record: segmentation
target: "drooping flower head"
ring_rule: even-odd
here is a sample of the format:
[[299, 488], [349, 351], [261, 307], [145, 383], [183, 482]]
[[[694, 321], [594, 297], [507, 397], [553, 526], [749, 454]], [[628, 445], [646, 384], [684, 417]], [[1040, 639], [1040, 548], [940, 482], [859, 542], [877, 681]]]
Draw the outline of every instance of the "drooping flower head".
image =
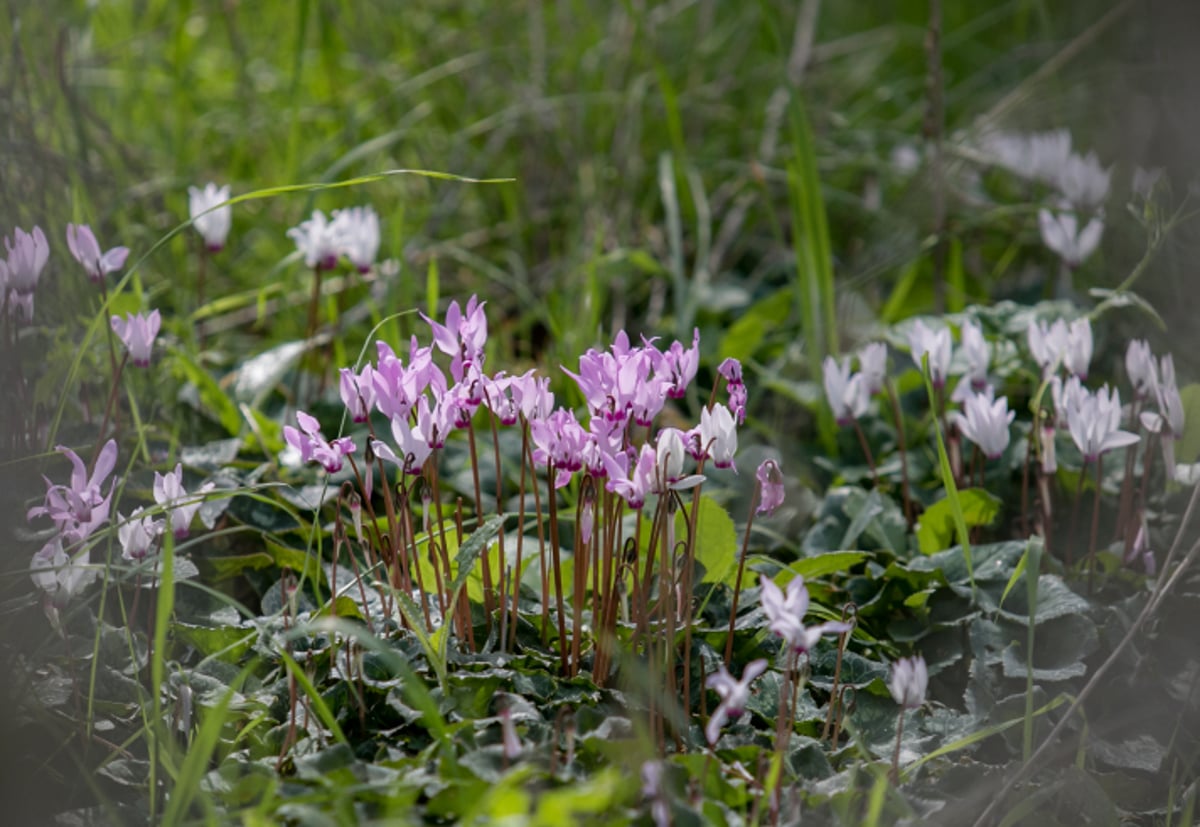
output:
[[717, 672], [707, 676], [706, 685], [717, 692], [721, 700], [705, 728], [705, 735], [710, 745], [715, 745], [720, 735], [720, 729], [728, 723], [736, 721], [743, 713], [750, 699], [750, 684], [767, 669], [766, 659], [758, 659], [746, 665], [741, 681], [732, 677], [723, 664], [719, 664]]
[[196, 187], [189, 187], [189, 214], [195, 228], [204, 239], [207, 249], [211, 252], [217, 252], [223, 249], [231, 228], [232, 214], [231, 206], [225, 203], [230, 199], [230, 189], [228, 185], [217, 187], [215, 183], [209, 182], [202, 191]]
[[128, 247], [119, 246], [102, 253], [98, 242], [89, 226], [68, 224], [66, 232], [68, 247], [72, 255], [84, 268], [90, 280], [98, 284], [103, 282], [107, 274], [119, 270], [124, 264], [129, 253]]
[[787, 585], [786, 594], [769, 578], [764, 575], [761, 579], [763, 608], [769, 619], [769, 629], [784, 640], [789, 649], [798, 654], [805, 654], [812, 650], [822, 636], [850, 631], [852, 625], [839, 621], [830, 621], [809, 627], [804, 626], [803, 619], [809, 608], [809, 595], [802, 576], [795, 576]]
[[301, 462], [315, 461], [324, 467], [327, 472], [334, 473], [341, 470], [344, 457], [356, 450], [352, 438], [346, 437], [327, 442], [321, 434], [320, 422], [304, 411], [297, 411], [297, 419], [300, 429], [286, 424], [283, 429], [285, 442], [300, 452]]
[[150, 364], [153, 345], [161, 325], [161, 316], [157, 308], [149, 314], [130, 314], [124, 319], [114, 315], [111, 319], [111, 327], [125, 345], [133, 364], [140, 367], [146, 367]]
[[774, 512], [784, 501], [784, 487], [782, 473], [776, 461], [772, 459], [766, 459], [761, 463], [756, 471], [756, 478], [760, 486], [760, 501], [755, 513], [768, 515]]

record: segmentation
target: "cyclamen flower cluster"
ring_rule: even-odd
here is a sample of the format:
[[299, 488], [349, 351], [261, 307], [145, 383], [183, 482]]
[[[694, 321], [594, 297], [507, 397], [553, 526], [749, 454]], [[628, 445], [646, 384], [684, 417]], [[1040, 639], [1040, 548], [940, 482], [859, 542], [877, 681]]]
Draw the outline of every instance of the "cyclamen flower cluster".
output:
[[[710, 459], [717, 468], [733, 468], [737, 445], [736, 414], [720, 402], [702, 410], [699, 425], [687, 431], [664, 427], [641, 445], [631, 443], [632, 426], [651, 428], [669, 398], [681, 398], [699, 370], [699, 331], [688, 348], [677, 342], [660, 351], [650, 339], [635, 347], [622, 330], [608, 350], [589, 349], [580, 359], [578, 373], [564, 369], [584, 393], [589, 415], [582, 423], [571, 409], [555, 406], [548, 379], [529, 372], [519, 376], [483, 373], [488, 328], [483, 302], [472, 296], [464, 307], [452, 301], [442, 322], [424, 316], [432, 331], [433, 346], [422, 346], [414, 336], [405, 362], [386, 343], [377, 342], [377, 364], [340, 372], [339, 392], [351, 418], [361, 424], [375, 411], [389, 420], [392, 442], [369, 438], [369, 453], [399, 467], [405, 474], [419, 474], [434, 450], [442, 448], [453, 430], [468, 428], [480, 406], [487, 408], [502, 425], [528, 425], [534, 462], [552, 474], [556, 489], [568, 485], [576, 473], [587, 472], [635, 508], [641, 508], [649, 496], [696, 486], [705, 478], [684, 468], [688, 457], [699, 463]], [[357, 447], [349, 437], [326, 441], [316, 420], [305, 412], [296, 414], [300, 427], [285, 426], [285, 439], [304, 461], [314, 460], [334, 474]], [[738, 362], [727, 359], [719, 369], [730, 391], [731, 404], [744, 415], [745, 389]], [[435, 350], [450, 357], [449, 377], [434, 360]], [[768, 495], [782, 499], [773, 486]]]
[[[916, 321], [908, 334], [913, 361], [920, 366], [927, 355], [932, 384], [939, 389], [945, 386], [957, 363], [962, 375], [950, 399], [963, 405], [963, 412], [950, 412], [950, 421], [990, 459], [998, 458], [1010, 443], [1009, 427], [1015, 416], [1005, 397], [996, 398], [989, 374], [991, 349], [978, 323], [968, 318], [961, 325], [960, 359], [955, 363], [952, 334], [948, 327], [929, 328], [921, 319]], [[881, 342], [866, 345], [859, 354], [860, 372], [852, 375], [849, 358], [839, 360], [826, 356], [823, 379], [826, 395], [839, 425], [849, 425], [867, 413], [871, 396], [884, 386], [886, 379], [887, 349]], [[1090, 360], [1090, 328], [1088, 328], [1088, 354]]]
[[58, 626], [58, 612], [98, 577], [98, 568], [90, 565], [90, 548], [84, 543], [94, 532], [108, 521], [115, 481], [109, 484], [107, 494], [102, 489], [115, 467], [117, 452], [116, 442], [110, 439], [99, 452], [90, 475], [81, 458], [67, 447], [60, 446], [56, 449], [69, 459], [73, 467], [69, 485], [55, 485], [46, 478], [47, 492], [43, 505], [29, 509], [27, 520], [46, 515], [55, 523], [55, 534], [33, 557], [30, 567], [32, 581], [44, 592], [46, 613], [54, 624]]
[[1125, 360], [1127, 373], [1135, 391], [1135, 398], [1140, 402], [1154, 401], [1158, 411], [1143, 410], [1139, 414], [1139, 424], [1149, 433], [1159, 435], [1168, 475], [1176, 475], [1175, 444], [1183, 436], [1185, 421], [1185, 411], [1176, 378], [1173, 356], [1167, 353], [1156, 363], [1148, 344], [1143, 340], [1133, 340], [1128, 347]]
[[[110, 439], [98, 454], [90, 474], [83, 460], [71, 449], [59, 445], [57, 450], [69, 459], [73, 470], [68, 484], [55, 484], [46, 479], [47, 491], [43, 504], [28, 510], [27, 518], [48, 517], [55, 525], [55, 535], [34, 555], [31, 565], [31, 576], [35, 584], [45, 592], [48, 612], [53, 620], [70, 599], [96, 580], [100, 568], [90, 564], [90, 549], [85, 542], [109, 521], [116, 478], [111, 479], [118, 456], [117, 443]], [[208, 482], [194, 495], [189, 496], [182, 486], [182, 466], [165, 475], [154, 473], [153, 496], [163, 513], [157, 517], [138, 507], [127, 519], [120, 516], [117, 532], [124, 560], [139, 562], [154, 554], [168, 526], [177, 540], [184, 538], [205, 494], [214, 487]]]
[[1103, 168], [1093, 151], [1084, 155], [1073, 151], [1071, 134], [1066, 128], [1043, 133], [1026, 134], [998, 131], [984, 137], [984, 149], [993, 156], [997, 164], [1024, 178], [1041, 181], [1053, 187], [1073, 206], [1082, 210], [1093, 210], [1102, 205], [1108, 194], [1111, 181], [1111, 172]]
[[315, 210], [311, 218], [288, 230], [287, 235], [294, 240], [308, 267], [318, 270], [329, 270], [335, 267], [339, 258], [343, 256], [360, 272], [365, 273], [374, 265], [380, 242], [380, 228], [378, 215], [368, 206], [334, 211], [330, 220], [321, 210]]
[[[1103, 205], [1110, 191], [1111, 171], [1103, 167], [1094, 153], [1081, 154], [1073, 151], [1071, 134], [1065, 128], [1051, 132], [1027, 135], [1004, 132], [992, 133], [984, 137], [984, 149], [993, 156], [997, 164], [1022, 177], [1043, 182], [1056, 189], [1060, 200], [1055, 210], [1043, 209], [1039, 210], [1039, 226], [1044, 243], [1071, 268], [1076, 268], [1097, 249], [1103, 233]], [[1081, 216], [1089, 218], [1085, 225], [1080, 220]]]

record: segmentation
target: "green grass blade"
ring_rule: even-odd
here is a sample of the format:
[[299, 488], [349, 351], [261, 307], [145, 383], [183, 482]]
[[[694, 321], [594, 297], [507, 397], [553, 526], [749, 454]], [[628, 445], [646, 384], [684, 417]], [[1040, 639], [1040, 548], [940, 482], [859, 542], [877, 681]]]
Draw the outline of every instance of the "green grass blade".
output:
[[[950, 504], [963, 552], [973, 593], [975, 589], [972, 557], [966, 521], [949, 461], [942, 432], [941, 420], [934, 413], [934, 423], [940, 471]], [[937, 402], [932, 383], [927, 353], [922, 355], [921, 366], [925, 385], [932, 410], [937, 411]]]

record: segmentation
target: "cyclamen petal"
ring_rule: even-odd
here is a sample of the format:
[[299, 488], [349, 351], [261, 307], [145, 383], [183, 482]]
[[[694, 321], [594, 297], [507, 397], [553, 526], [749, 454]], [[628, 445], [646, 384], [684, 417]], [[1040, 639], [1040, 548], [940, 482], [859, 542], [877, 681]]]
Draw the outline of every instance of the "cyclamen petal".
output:
[[127, 314], [126, 320], [114, 315], [111, 320], [112, 328], [125, 345], [133, 364], [140, 367], [147, 367], [150, 363], [153, 344], [161, 325], [161, 317], [157, 308], [149, 314]]
[[209, 251], [214, 252], [220, 251], [224, 246], [231, 228], [232, 214], [231, 205], [223, 203], [230, 199], [230, 186], [218, 187], [210, 181], [202, 191], [194, 186], [188, 188], [189, 200], [189, 214], [195, 228], [203, 238]]

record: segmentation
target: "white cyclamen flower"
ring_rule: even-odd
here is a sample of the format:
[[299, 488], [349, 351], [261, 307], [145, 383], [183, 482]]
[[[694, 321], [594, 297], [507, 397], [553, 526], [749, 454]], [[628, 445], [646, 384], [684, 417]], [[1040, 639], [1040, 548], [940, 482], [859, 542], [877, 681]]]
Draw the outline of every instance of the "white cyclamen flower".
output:
[[1157, 365], [1149, 344], [1144, 340], [1130, 340], [1125, 357], [1125, 364], [1127, 375], [1133, 387], [1136, 396], [1140, 398], [1152, 394], [1158, 386], [1158, 372]]
[[378, 216], [370, 206], [333, 211], [333, 226], [339, 249], [360, 273], [367, 273], [375, 262], [380, 242], [380, 224]]
[[1089, 152], [1086, 156], [1070, 153], [1058, 169], [1054, 182], [1065, 199], [1077, 209], [1090, 212], [1100, 207], [1106, 199], [1110, 188], [1111, 173], [1102, 167], [1094, 153]]
[[189, 212], [195, 228], [202, 236], [209, 251], [216, 252], [223, 248], [231, 228], [231, 206], [224, 203], [230, 199], [230, 189], [228, 185], [220, 187], [210, 181], [203, 190], [189, 186]]
[[963, 323], [961, 331], [961, 349], [967, 363], [967, 371], [966, 376], [974, 390], [982, 390], [988, 383], [987, 375], [990, 362], [990, 349], [978, 324], [972, 320], [968, 320]]
[[1043, 243], [1061, 258], [1066, 265], [1072, 269], [1077, 268], [1097, 250], [1103, 231], [1103, 220], [1098, 216], [1093, 217], [1084, 228], [1080, 229], [1077, 218], [1074, 213], [1066, 211], [1055, 213], [1043, 208], [1039, 212], [1039, 227]]
[[1047, 377], [1059, 364], [1067, 347], [1068, 331], [1066, 321], [1058, 319], [1048, 326], [1044, 321], [1031, 322], [1027, 332], [1028, 345], [1033, 358], [1042, 369], [1043, 377]]
[[924, 658], [919, 655], [911, 658], [902, 658], [894, 664], [888, 684], [889, 689], [895, 701], [904, 709], [917, 709], [924, 703], [928, 684], [928, 672]]
[[1063, 362], [1068, 372], [1086, 380], [1093, 351], [1093, 337], [1089, 320], [1085, 316], [1071, 322], [1068, 328], [1065, 349], [1063, 353]]
[[725, 405], [718, 403], [710, 408], [702, 409], [699, 430], [701, 442], [717, 468], [734, 468], [734, 456], [737, 450], [737, 437], [736, 424], [731, 412]]
[[336, 226], [319, 210], [315, 210], [311, 218], [288, 230], [287, 235], [294, 240], [299, 251], [303, 254], [306, 266], [314, 269], [329, 270], [336, 266], [337, 260], [341, 252]]
[[1104, 453], [1112, 449], [1135, 444], [1140, 438], [1135, 434], [1120, 430], [1121, 410], [1119, 391], [1104, 386], [1093, 394], [1085, 390], [1067, 407], [1067, 419], [1069, 432], [1086, 461], [1095, 461]]
[[863, 377], [863, 384], [868, 395], [873, 395], [883, 388], [886, 381], [888, 349], [886, 343], [876, 342], [865, 345], [859, 352], [860, 373]]
[[839, 360], [831, 356], [826, 356], [823, 365], [823, 383], [827, 398], [839, 425], [847, 425], [865, 414], [869, 406], [869, 398], [863, 373], [851, 375], [850, 360], [847, 356]]
[[932, 382], [935, 387], [943, 387], [949, 371], [952, 353], [952, 343], [950, 329], [942, 327], [932, 331], [919, 319], [909, 333], [909, 339], [913, 361], [920, 367], [924, 354], [929, 353], [929, 368]]
[[972, 394], [964, 402], [965, 415], [956, 412], [953, 416], [962, 434], [981, 449], [988, 459], [994, 460], [1000, 457], [1010, 442], [1009, 427], [1015, 416], [1015, 411], [1009, 411], [1006, 396], [993, 400], [990, 394]]

